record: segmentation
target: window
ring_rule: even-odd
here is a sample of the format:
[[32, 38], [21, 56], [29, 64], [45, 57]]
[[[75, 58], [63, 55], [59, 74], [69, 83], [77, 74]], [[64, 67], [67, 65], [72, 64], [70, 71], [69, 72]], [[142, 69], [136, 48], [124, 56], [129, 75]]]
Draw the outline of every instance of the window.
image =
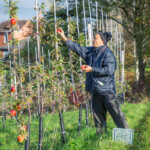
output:
[[4, 43], [7, 43], [8, 41], [8, 33], [6, 31], [4, 34]]

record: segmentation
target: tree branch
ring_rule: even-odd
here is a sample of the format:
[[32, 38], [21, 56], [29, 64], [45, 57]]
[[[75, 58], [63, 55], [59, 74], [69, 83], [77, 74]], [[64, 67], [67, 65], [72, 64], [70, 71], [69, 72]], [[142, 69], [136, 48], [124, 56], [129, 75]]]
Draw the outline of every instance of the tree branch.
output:
[[115, 18], [111, 16], [109, 16], [107, 17], [115, 21], [123, 26], [128, 33], [132, 36], [133, 36], [132, 32], [130, 31], [128, 26], [125, 25], [122, 21]]

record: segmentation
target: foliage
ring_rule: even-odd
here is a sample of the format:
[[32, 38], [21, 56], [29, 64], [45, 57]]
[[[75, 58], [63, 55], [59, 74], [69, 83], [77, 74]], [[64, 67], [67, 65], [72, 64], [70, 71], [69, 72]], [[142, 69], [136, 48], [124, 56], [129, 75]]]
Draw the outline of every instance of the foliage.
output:
[[144, 70], [146, 62], [147, 62], [149, 54], [149, 41], [150, 37], [149, 28], [149, 9], [150, 4], [149, 1], [141, 0], [125, 1], [121, 0], [113, 0], [108, 2], [108, 1], [101, 0], [100, 2], [104, 7], [105, 14], [106, 12], [110, 18], [114, 20], [118, 23], [122, 25], [127, 33], [128, 33], [126, 38], [128, 39], [129, 37], [133, 40], [134, 38], [135, 42], [136, 53], [139, 65], [139, 72], [140, 70], [139, 77], [139, 83], [138, 87], [142, 92], [145, 82], [145, 70]]
[[19, 8], [15, 5], [20, 2], [18, 1], [14, 1], [13, 3], [13, 0], [4, 0], [6, 4], [7, 5], [3, 6], [7, 8], [6, 12], [10, 15], [10, 18], [18, 18], [18, 16], [16, 15], [18, 11]]

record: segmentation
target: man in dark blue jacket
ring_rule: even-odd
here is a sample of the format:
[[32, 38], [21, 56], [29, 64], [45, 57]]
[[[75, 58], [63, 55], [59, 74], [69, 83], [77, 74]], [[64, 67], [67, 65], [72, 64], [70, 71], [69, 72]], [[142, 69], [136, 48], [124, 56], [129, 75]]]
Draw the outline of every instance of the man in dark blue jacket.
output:
[[86, 67], [81, 70], [86, 71], [86, 85], [85, 90], [91, 93], [92, 95], [92, 104], [93, 108], [95, 125], [97, 133], [98, 134], [103, 133], [103, 129], [107, 130], [106, 116], [108, 111], [112, 117], [118, 128], [129, 128], [125, 117], [119, 106], [118, 100], [116, 99], [115, 94], [116, 94], [115, 81], [114, 75], [116, 68], [116, 60], [114, 56], [112, 51], [106, 46], [108, 41], [110, 40], [112, 36], [110, 32], [104, 32], [106, 33], [99, 32], [96, 34], [93, 40], [93, 46], [91, 47], [84, 47], [77, 44], [67, 39], [65, 35], [63, 30], [57, 33], [60, 34], [62, 38], [66, 43], [66, 44], [69, 48], [70, 49], [76, 53], [84, 59], [86, 63]]

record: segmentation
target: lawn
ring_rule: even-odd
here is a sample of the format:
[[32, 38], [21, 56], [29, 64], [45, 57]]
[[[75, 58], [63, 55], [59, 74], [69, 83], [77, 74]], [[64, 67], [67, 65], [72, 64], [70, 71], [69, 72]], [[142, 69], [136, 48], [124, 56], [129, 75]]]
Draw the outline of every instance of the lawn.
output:
[[[134, 142], [132, 146], [126, 145], [125, 144], [112, 141], [112, 130], [116, 127], [112, 119], [108, 113], [108, 131], [104, 135], [96, 136], [95, 132], [94, 124], [90, 115], [90, 125], [88, 128], [85, 123], [85, 112], [83, 109], [82, 128], [81, 133], [77, 132], [78, 126], [78, 111], [76, 110], [63, 113], [64, 117], [64, 121], [66, 134], [66, 144], [62, 143], [58, 112], [52, 116], [50, 113], [48, 116], [44, 116], [44, 131], [43, 146], [43, 150], [51, 150], [49, 149], [56, 150], [127, 150], [146, 150], [150, 149], [150, 134], [149, 136], [150, 130], [150, 102], [146, 103], [140, 103], [136, 104], [126, 103], [121, 106], [123, 111], [125, 114], [128, 122], [131, 129], [134, 129]], [[0, 150], [24, 150], [24, 143], [21, 144], [17, 143], [17, 135], [18, 137], [17, 131], [18, 129], [15, 121], [8, 116], [5, 122], [6, 127], [4, 131], [2, 127], [2, 121], [0, 124]], [[32, 117], [31, 126], [30, 149], [34, 150], [38, 149], [38, 117], [34, 119]]]

